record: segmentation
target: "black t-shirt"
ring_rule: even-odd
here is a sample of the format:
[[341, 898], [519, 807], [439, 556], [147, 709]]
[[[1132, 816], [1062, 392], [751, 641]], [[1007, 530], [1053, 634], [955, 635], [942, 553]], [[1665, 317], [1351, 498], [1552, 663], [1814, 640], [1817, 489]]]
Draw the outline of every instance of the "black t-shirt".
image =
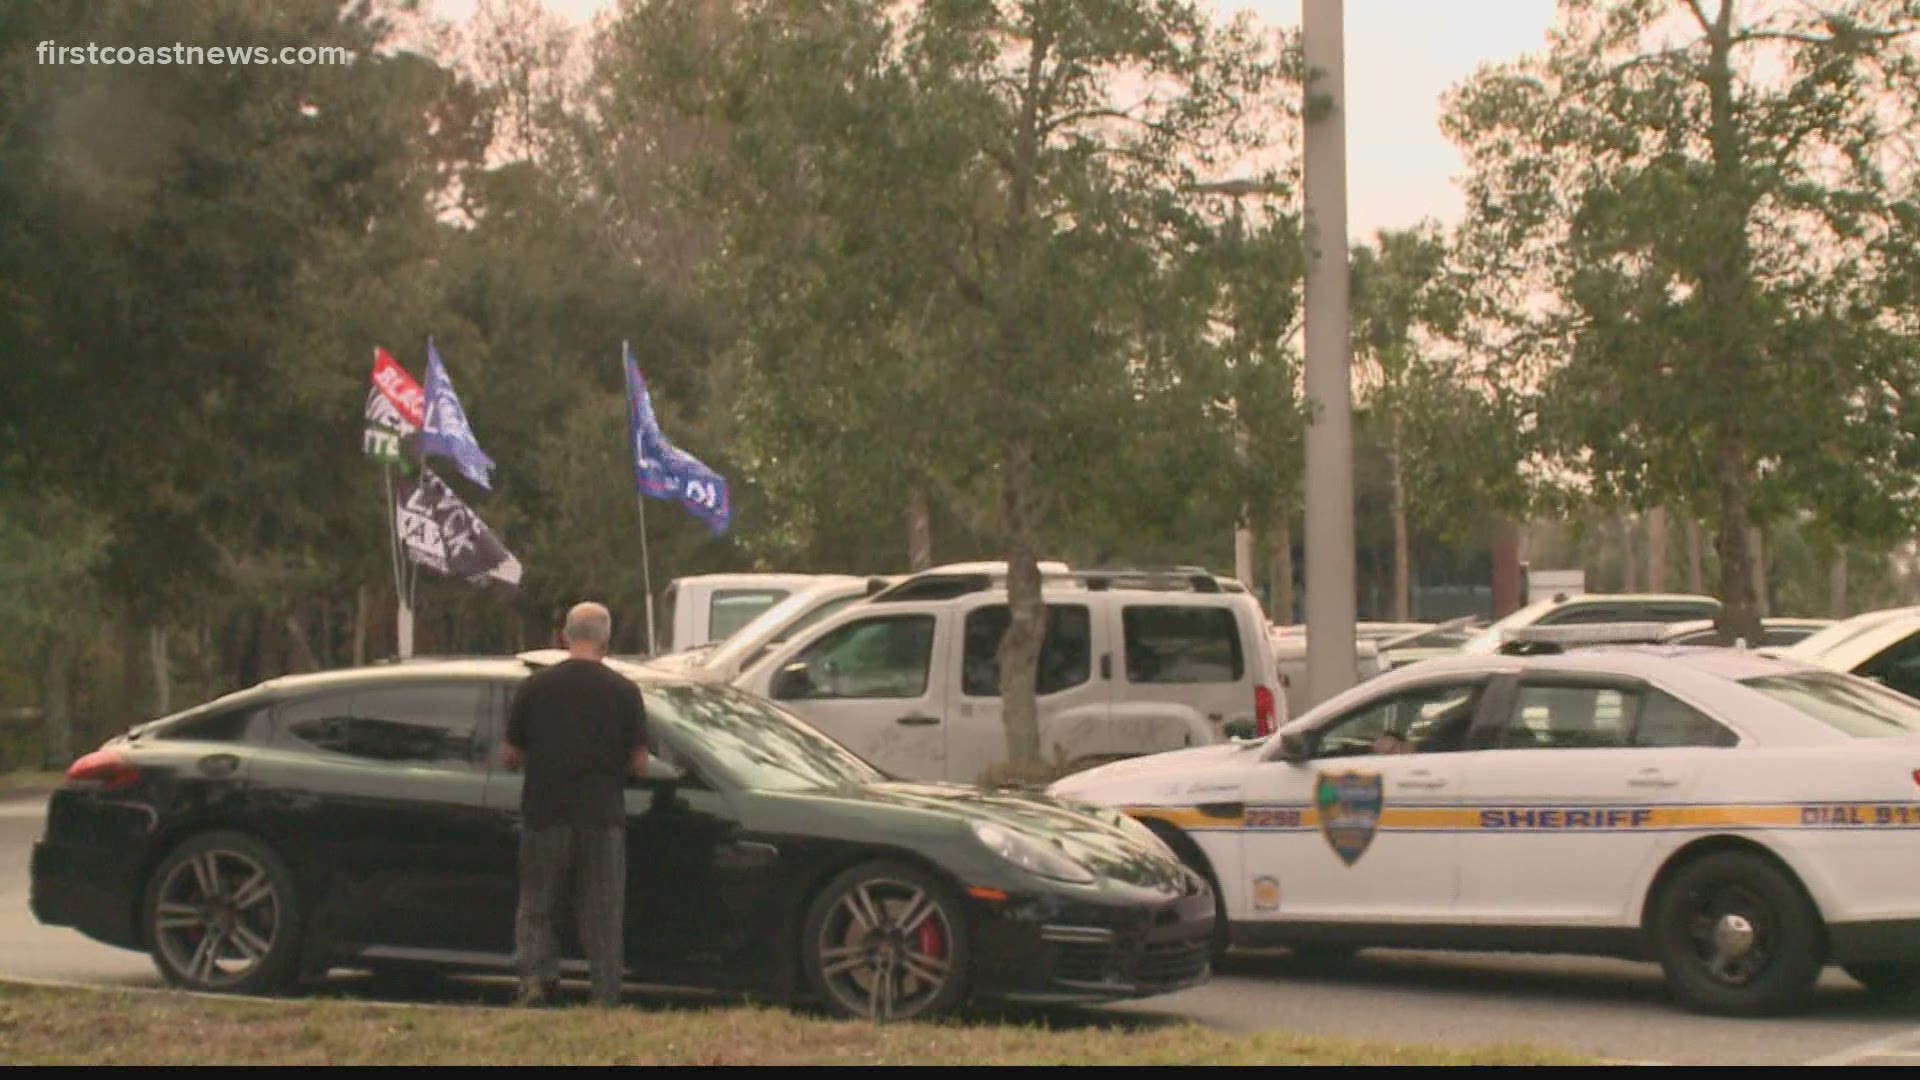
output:
[[527, 824], [539, 826], [565, 824], [612, 825], [624, 822], [624, 789], [634, 751], [646, 743], [646, 724], [642, 697], [634, 682], [596, 661], [571, 659], [532, 674], [520, 685], [511, 705], [506, 740], [525, 754], [522, 813]]

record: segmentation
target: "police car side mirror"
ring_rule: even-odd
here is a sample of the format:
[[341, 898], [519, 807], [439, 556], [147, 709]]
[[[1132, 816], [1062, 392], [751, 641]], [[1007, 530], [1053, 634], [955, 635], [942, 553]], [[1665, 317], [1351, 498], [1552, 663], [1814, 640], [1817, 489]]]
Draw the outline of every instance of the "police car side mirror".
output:
[[1306, 734], [1298, 731], [1287, 731], [1280, 734], [1280, 758], [1286, 762], [1298, 764], [1311, 760], [1311, 749]]

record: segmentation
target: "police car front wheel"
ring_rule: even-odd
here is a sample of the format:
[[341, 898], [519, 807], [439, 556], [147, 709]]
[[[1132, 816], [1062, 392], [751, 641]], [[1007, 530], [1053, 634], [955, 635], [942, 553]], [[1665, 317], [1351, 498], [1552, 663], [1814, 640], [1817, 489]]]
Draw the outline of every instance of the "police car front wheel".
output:
[[1787, 1011], [1805, 1002], [1824, 960], [1824, 937], [1818, 912], [1792, 877], [1768, 860], [1741, 852], [1720, 852], [1700, 857], [1677, 870], [1655, 898], [1650, 925], [1654, 949], [1675, 995], [1684, 1006], [1704, 1012], [1732, 1015], [1761, 1015]]

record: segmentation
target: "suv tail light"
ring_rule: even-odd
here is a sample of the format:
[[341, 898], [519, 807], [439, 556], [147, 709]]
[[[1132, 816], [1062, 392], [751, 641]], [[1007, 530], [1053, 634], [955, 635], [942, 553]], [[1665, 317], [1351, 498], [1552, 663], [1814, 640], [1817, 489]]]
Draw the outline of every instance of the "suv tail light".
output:
[[67, 783], [95, 786], [108, 791], [123, 791], [137, 786], [141, 781], [140, 773], [116, 750], [101, 749], [84, 755], [71, 765], [64, 776]]
[[1277, 729], [1277, 705], [1276, 696], [1273, 690], [1263, 685], [1258, 685], [1254, 689], [1256, 733], [1261, 736], [1270, 735]]

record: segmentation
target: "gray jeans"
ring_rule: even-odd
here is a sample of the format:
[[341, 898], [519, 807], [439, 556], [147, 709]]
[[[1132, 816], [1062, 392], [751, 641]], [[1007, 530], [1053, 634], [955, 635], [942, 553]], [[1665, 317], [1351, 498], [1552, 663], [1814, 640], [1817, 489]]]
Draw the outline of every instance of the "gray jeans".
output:
[[560, 825], [524, 828], [519, 846], [520, 888], [516, 923], [517, 965], [522, 985], [551, 984], [558, 976], [558, 942], [553, 919], [558, 905], [570, 891], [576, 920], [589, 968], [593, 1002], [610, 1006], [620, 1003], [624, 971], [625, 827]]

